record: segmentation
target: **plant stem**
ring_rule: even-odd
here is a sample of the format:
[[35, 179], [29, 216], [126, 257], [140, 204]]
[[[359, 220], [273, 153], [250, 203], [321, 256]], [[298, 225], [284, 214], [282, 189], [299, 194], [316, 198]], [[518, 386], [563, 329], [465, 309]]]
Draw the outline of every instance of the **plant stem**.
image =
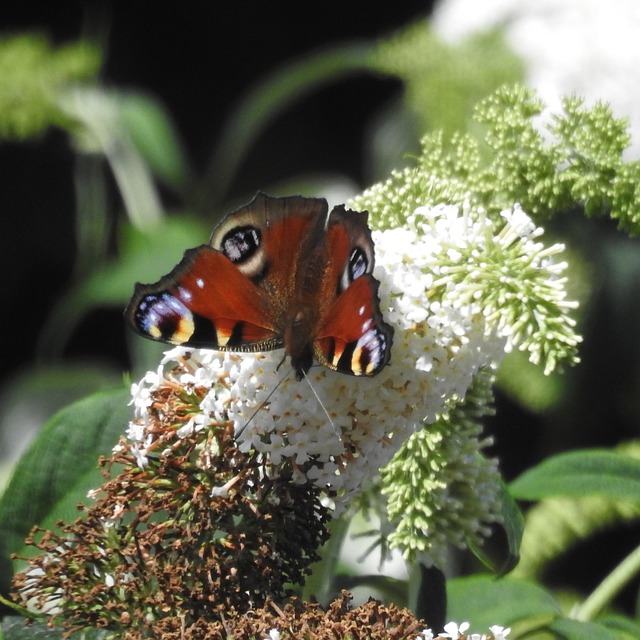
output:
[[573, 614], [572, 617], [578, 620], [585, 621], [589, 621], [595, 618], [614, 598], [621, 589], [640, 572], [640, 545], [620, 563], [600, 584], [584, 602]]

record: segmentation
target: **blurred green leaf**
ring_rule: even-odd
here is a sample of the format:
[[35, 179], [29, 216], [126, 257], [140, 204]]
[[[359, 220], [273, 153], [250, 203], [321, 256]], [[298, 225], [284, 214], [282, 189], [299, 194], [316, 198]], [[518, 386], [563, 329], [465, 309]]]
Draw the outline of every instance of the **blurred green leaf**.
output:
[[128, 389], [118, 388], [113, 390], [92, 395], [61, 410], [49, 421], [18, 463], [14, 475], [0, 501], [0, 539], [4, 541], [5, 551], [10, 553], [20, 550], [23, 541], [33, 525], [64, 516], [59, 510], [61, 505], [67, 506], [71, 496], [84, 499], [88, 490], [100, 485], [100, 476], [96, 468], [99, 456], [109, 454], [119, 438], [125, 431], [133, 411], [128, 405], [130, 395]]
[[566, 377], [559, 372], [546, 375], [543, 370], [537, 367], [532, 367], [529, 361], [527, 353], [520, 351], [513, 351], [504, 358], [497, 372], [497, 383], [504, 392], [521, 404], [536, 413], [551, 409], [561, 401], [566, 391]]
[[150, 169], [134, 144], [122, 113], [122, 95], [116, 92], [107, 90], [101, 87], [75, 87], [60, 98], [59, 103], [73, 120], [81, 124], [74, 132], [73, 143], [76, 149], [82, 153], [99, 154], [109, 163], [111, 174], [118, 188], [122, 204], [130, 220], [141, 229], [153, 228], [164, 216], [162, 204]]
[[61, 640], [68, 637], [72, 640], [100, 640], [108, 636], [110, 632], [105, 630], [86, 628], [70, 634], [59, 628], [52, 628], [43, 623], [28, 623], [24, 618], [13, 616], [8, 616], [3, 619], [0, 628], [0, 637], [3, 640]]
[[80, 304], [85, 310], [93, 306], [102, 305], [126, 305], [133, 292], [134, 282], [151, 282], [157, 280], [172, 269], [179, 261], [186, 250], [192, 247], [207, 243], [214, 223], [208, 228], [195, 218], [174, 216], [163, 220], [151, 230], [142, 232], [130, 224], [123, 224], [121, 236], [121, 250], [118, 259], [94, 271], [78, 289], [77, 294]]
[[[11, 590], [11, 582], [13, 574], [12, 566], [12, 562], [8, 552], [4, 541], [0, 538], [0, 595], [8, 595]], [[10, 608], [0, 601], [0, 619], [6, 614], [9, 609]], [[3, 636], [0, 632], [0, 638]]]
[[506, 533], [508, 542], [507, 553], [504, 564], [500, 567], [503, 573], [511, 570], [517, 563], [519, 559], [520, 547], [524, 530], [524, 519], [519, 507], [509, 492], [504, 482], [501, 483], [502, 491], [501, 495], [502, 505], [501, 513], [503, 520], [503, 526]]
[[601, 530], [619, 523], [630, 522], [640, 518], [640, 503], [629, 501], [614, 501], [601, 496], [589, 496], [582, 498], [548, 498], [535, 505], [527, 512], [525, 529], [521, 547], [521, 556], [520, 561], [514, 571], [514, 575], [529, 579], [537, 579], [548, 564], [556, 557], [567, 552], [575, 544]]
[[87, 312], [101, 306], [120, 306], [123, 310], [131, 296], [136, 282], [154, 282], [171, 270], [181, 258], [186, 249], [207, 243], [211, 230], [196, 219], [184, 216], [165, 218], [152, 228], [144, 232], [129, 224], [123, 224], [121, 235], [121, 251], [119, 257], [106, 265], [98, 265], [85, 279], [74, 286], [57, 303], [39, 339], [39, 350], [43, 356], [52, 358], [61, 352], [75, 328]]
[[631, 619], [618, 615], [611, 615], [609, 616], [604, 616], [598, 619], [599, 624], [617, 633], [619, 638], [621, 637], [627, 640], [637, 640], [640, 636], [640, 621]]
[[508, 578], [494, 579], [487, 576], [474, 576], [466, 578], [456, 578], [447, 582], [448, 602], [447, 618], [458, 621], [469, 620], [472, 629], [488, 629], [491, 625], [512, 626], [517, 623], [521, 624], [526, 620], [530, 626], [545, 624], [562, 614], [558, 602], [546, 591], [533, 583], [518, 581]]
[[66, 405], [90, 394], [119, 384], [122, 378], [122, 372], [111, 367], [109, 363], [95, 360], [57, 363], [50, 366], [41, 365], [14, 373], [10, 380], [2, 389], [0, 396], [0, 454], [14, 461], [45, 422], [56, 412]]
[[29, 623], [25, 618], [14, 616], [7, 616], [2, 621], [1, 629], [2, 631], [2, 640], [62, 640], [63, 636], [63, 632], [61, 629], [51, 628], [44, 623]]
[[154, 173], [179, 193], [184, 193], [190, 181], [188, 164], [185, 154], [170, 116], [159, 102], [150, 96], [137, 92], [129, 92], [120, 94], [119, 107], [120, 116], [135, 145]]
[[470, 126], [474, 106], [480, 100], [503, 84], [522, 80], [524, 76], [524, 66], [507, 44], [499, 31], [486, 32], [474, 35], [456, 45], [446, 43], [430, 26], [427, 21], [421, 20], [403, 31], [380, 43], [372, 59], [375, 67], [382, 72], [399, 77], [406, 84], [406, 101], [419, 119], [419, 131], [426, 132], [437, 128], [443, 130], [447, 137], [454, 131], [463, 131]]
[[198, 197], [198, 208], [223, 201], [226, 196], [235, 174], [252, 145], [269, 124], [286, 109], [311, 92], [316, 92], [325, 84], [338, 81], [346, 76], [372, 71], [371, 56], [374, 46], [368, 43], [349, 42], [330, 48], [324, 49], [296, 59], [277, 69], [250, 89], [233, 111], [227, 123], [222, 128], [222, 135], [215, 147], [204, 174]]
[[605, 496], [615, 500], [640, 500], [640, 460], [620, 453], [603, 450], [584, 450], [561, 454], [548, 459], [536, 467], [525, 472], [510, 485], [510, 491], [515, 498], [523, 500], [534, 500], [554, 496], [565, 496], [582, 497], [592, 495]]

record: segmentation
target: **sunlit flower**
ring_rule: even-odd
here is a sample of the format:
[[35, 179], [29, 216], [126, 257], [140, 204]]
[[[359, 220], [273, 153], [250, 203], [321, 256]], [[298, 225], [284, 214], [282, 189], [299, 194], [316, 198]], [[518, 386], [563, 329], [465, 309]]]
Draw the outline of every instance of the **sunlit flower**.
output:
[[[166, 352], [160, 366], [131, 387], [134, 419], [109, 462], [125, 469], [102, 486], [102, 494], [81, 520], [66, 527], [65, 538], [54, 536], [41, 548], [49, 553], [65, 540], [74, 540], [57, 559], [65, 578], [65, 615], [95, 622], [111, 615], [123, 625], [131, 611], [148, 612], [149, 600], [165, 603], [177, 586], [196, 609], [216, 603], [213, 617], [232, 608], [242, 611], [283, 595], [286, 584], [299, 584], [327, 538], [329, 518], [344, 511], [383, 469], [382, 490], [395, 530], [387, 540], [424, 563], [442, 566], [449, 545], [462, 547], [487, 535], [489, 523], [499, 520], [499, 476], [496, 462], [483, 454], [490, 440], [481, 436], [481, 419], [489, 410], [494, 372], [509, 348], [526, 348], [532, 360], [542, 356], [547, 366], [556, 344], [573, 344], [574, 336], [561, 322], [570, 304], [565, 301], [561, 266], [554, 260], [563, 247], [543, 245], [540, 231], [517, 205], [492, 218], [479, 208], [463, 205], [415, 206], [400, 229], [377, 216], [385, 229], [374, 231], [381, 311], [395, 331], [390, 364], [373, 378], [351, 377], [316, 365], [301, 382], [281, 365], [282, 352], [247, 354], [176, 348]], [[468, 623], [445, 627], [445, 637], [457, 638], [468, 629]], [[150, 571], [157, 583], [151, 597], [146, 590]], [[367, 197], [376, 212], [376, 189]], [[40, 581], [49, 578], [45, 560], [38, 563], [45, 572]], [[95, 603], [110, 602], [104, 610]], [[549, 324], [559, 315], [560, 325]]]
[[450, 638], [456, 640], [466, 633], [470, 626], [466, 621], [459, 624], [455, 622], [451, 622], [447, 623], [444, 627], [444, 632], [440, 634], [441, 637]]
[[511, 630], [510, 626], [506, 628], [497, 625], [493, 625], [489, 628], [495, 640], [506, 640]]

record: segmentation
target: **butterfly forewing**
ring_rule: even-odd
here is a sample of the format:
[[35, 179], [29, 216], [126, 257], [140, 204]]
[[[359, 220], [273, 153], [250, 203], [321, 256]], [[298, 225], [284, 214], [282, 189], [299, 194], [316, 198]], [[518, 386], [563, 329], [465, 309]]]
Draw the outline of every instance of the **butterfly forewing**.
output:
[[[228, 256], [243, 274], [269, 290], [270, 295], [275, 291], [288, 291], [293, 289], [299, 266], [304, 260], [306, 245], [324, 231], [328, 208], [325, 200], [298, 196], [283, 198], [271, 198], [260, 192], [251, 202], [228, 216], [214, 229], [210, 241], [212, 247]], [[254, 238], [258, 239], [256, 244], [248, 250], [241, 249], [235, 252], [239, 257], [234, 260], [229, 251], [241, 244], [250, 245]]]
[[269, 318], [267, 301], [263, 291], [241, 273], [224, 255], [204, 245], [187, 251], [183, 259], [175, 269], [154, 285], [138, 285], [126, 314], [134, 328], [146, 337], [173, 344], [207, 348], [237, 350], [267, 350], [283, 346]]

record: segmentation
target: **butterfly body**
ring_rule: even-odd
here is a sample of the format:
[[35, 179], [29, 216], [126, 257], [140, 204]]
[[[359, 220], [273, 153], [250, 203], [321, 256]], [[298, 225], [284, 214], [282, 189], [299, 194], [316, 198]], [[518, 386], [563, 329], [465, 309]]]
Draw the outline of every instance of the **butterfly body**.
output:
[[266, 351], [284, 347], [299, 380], [309, 370], [314, 359], [331, 369], [354, 375], [375, 376], [389, 360], [393, 329], [382, 320], [377, 294], [378, 281], [373, 278], [374, 252], [366, 213], [349, 211], [337, 206], [330, 214], [325, 200], [295, 196], [274, 199], [260, 192], [250, 203], [230, 214], [214, 229], [209, 244], [188, 250], [180, 263], [160, 281], [151, 285], [137, 285], [125, 315], [134, 329], [146, 337], [174, 344], [232, 351]]

